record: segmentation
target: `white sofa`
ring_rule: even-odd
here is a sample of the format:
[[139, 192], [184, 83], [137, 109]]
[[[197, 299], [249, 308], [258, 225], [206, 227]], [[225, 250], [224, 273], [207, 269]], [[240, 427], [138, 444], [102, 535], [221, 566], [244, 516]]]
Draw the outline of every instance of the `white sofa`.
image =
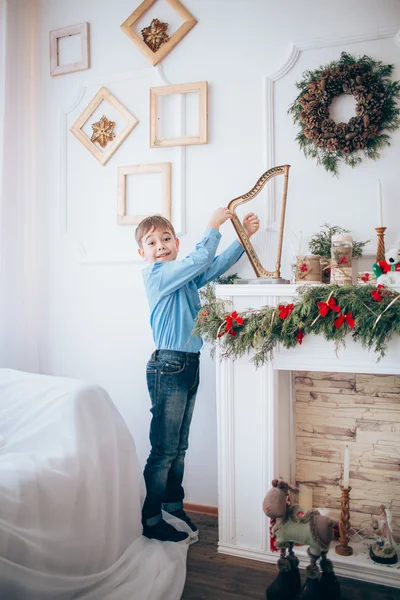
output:
[[0, 369], [0, 499], [0, 598], [7, 600], [179, 600], [185, 582], [187, 545], [157, 542], [141, 536], [141, 508], [144, 492], [142, 472], [137, 459], [134, 441], [125, 423], [107, 393], [102, 388], [74, 380]]

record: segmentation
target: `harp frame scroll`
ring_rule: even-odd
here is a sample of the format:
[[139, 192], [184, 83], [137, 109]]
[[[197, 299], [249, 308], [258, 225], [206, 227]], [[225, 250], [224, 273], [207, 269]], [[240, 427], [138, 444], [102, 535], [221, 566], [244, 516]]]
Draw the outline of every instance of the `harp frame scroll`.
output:
[[[230, 201], [228, 207], [232, 213], [231, 221], [248, 257], [257, 277], [267, 279], [281, 279], [280, 271], [286, 206], [289, 173], [290, 165], [283, 165], [274, 167], [266, 171], [258, 180], [254, 187], [248, 192]], [[277, 253], [275, 267], [275, 271], [269, 271], [263, 267], [261, 262], [236, 212], [237, 207], [255, 198], [261, 191], [267, 182], [274, 177], [283, 174], [284, 180], [282, 202]]]

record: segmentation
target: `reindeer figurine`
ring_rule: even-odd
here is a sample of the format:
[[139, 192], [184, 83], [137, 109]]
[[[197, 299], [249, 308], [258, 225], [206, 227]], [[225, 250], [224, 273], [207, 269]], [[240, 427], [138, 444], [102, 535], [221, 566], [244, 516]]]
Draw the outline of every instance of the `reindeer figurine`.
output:
[[[333, 570], [333, 565], [326, 555], [333, 537], [333, 521], [322, 515], [316, 510], [304, 511], [297, 505], [290, 505], [288, 501], [289, 490], [297, 494], [299, 492], [283, 480], [273, 479], [272, 487], [266, 495], [263, 504], [264, 513], [275, 521], [272, 531], [276, 538], [275, 544], [280, 550], [280, 557], [278, 561], [278, 577], [267, 589], [266, 596], [268, 600], [294, 600], [299, 597], [303, 600], [338, 600], [340, 596], [340, 588]], [[299, 562], [293, 551], [294, 543], [307, 545], [310, 562], [306, 569], [307, 580], [305, 586], [301, 591], [300, 573], [298, 567]], [[317, 564], [319, 557], [322, 576], [319, 580], [319, 570]]]

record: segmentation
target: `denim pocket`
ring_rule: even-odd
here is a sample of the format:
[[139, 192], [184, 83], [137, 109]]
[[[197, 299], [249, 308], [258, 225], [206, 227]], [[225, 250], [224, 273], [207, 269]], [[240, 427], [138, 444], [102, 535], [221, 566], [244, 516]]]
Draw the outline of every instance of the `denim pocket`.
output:
[[167, 361], [163, 361], [162, 367], [161, 370], [161, 374], [177, 374], [182, 372], [185, 368], [185, 362], [183, 365], [179, 363], [174, 363]]

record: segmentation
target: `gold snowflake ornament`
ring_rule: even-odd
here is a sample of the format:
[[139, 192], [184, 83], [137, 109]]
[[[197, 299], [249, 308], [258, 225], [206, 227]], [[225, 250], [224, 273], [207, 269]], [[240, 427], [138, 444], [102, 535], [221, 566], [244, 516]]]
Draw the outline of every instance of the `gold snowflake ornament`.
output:
[[166, 31], [168, 27], [168, 23], [162, 22], [158, 19], [153, 19], [150, 25], [141, 30], [142, 35], [144, 41], [149, 48], [154, 52], [158, 50], [162, 44], [166, 43], [170, 39]]
[[102, 116], [100, 121], [92, 124], [93, 133], [91, 139], [93, 143], [97, 142], [103, 149], [106, 146], [108, 142], [112, 141], [115, 137], [114, 126], [115, 128], [116, 123], [108, 120], [105, 116]]

